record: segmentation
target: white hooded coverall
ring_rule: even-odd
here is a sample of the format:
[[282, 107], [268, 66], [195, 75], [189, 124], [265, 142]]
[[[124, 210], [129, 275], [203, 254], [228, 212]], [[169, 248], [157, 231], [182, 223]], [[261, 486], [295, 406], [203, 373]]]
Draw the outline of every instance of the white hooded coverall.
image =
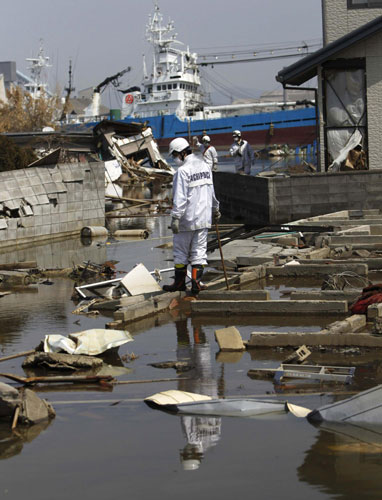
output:
[[207, 234], [212, 222], [212, 212], [219, 210], [219, 203], [215, 196], [211, 170], [206, 163], [194, 154], [190, 154], [186, 157], [183, 165], [178, 168], [173, 180], [173, 208], [171, 214], [173, 218], [179, 219], [179, 234], [174, 234], [173, 243], [174, 264], [193, 265], [203, 265], [207, 263]]
[[253, 150], [249, 143], [242, 139], [240, 143], [234, 142], [231, 147], [229, 151], [231, 156], [235, 158], [236, 173], [244, 170], [244, 174], [250, 174], [251, 168], [255, 161], [255, 155]]
[[212, 170], [216, 170], [217, 168], [218, 161], [218, 157], [216, 149], [212, 145], [208, 145], [206, 146], [198, 141], [196, 144], [203, 156], [203, 159]]

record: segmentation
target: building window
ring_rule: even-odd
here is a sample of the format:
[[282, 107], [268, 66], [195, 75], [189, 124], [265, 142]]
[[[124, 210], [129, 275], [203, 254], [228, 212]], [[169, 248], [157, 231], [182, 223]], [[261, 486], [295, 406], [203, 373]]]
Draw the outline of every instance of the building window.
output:
[[373, 8], [377, 8], [382, 7], [382, 0], [347, 0], [347, 5], [348, 9], [358, 9]]

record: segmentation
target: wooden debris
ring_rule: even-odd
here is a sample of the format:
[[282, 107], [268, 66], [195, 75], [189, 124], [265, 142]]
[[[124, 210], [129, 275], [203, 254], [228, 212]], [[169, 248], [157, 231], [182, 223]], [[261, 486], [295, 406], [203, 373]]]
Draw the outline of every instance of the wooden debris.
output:
[[169, 368], [174, 368], [178, 371], [176, 372], [181, 372], [188, 371], [194, 368], [193, 366], [184, 361], [164, 361], [166, 362], [162, 362], [150, 363], [149, 365], [156, 368], [166, 369]]
[[0, 373], [0, 377], [4, 377], [19, 383], [27, 385], [30, 385], [42, 383], [100, 383], [109, 381], [109, 382], [113, 380], [113, 377], [108, 375], [77, 376], [73, 375], [69, 376], [48, 376], [28, 377], [28, 378], [6, 373]]
[[27, 351], [22, 352], [12, 355], [7, 356], [0, 358], [0, 362], [5, 361], [16, 358], [30, 355], [31, 354], [35, 353], [35, 349]]

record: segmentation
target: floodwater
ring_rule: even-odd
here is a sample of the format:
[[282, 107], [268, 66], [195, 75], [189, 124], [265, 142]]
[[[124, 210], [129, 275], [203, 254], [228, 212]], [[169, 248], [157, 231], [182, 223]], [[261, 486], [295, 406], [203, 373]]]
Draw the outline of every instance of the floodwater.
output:
[[[144, 380], [178, 378], [170, 382], [151, 382], [115, 386], [111, 389], [95, 387], [38, 387], [35, 391], [54, 405], [57, 415], [51, 423], [11, 434], [8, 426], [0, 426], [0, 498], [37, 500], [86, 499], [180, 499], [208, 498], [231, 499], [237, 497], [266, 499], [289, 498], [293, 500], [381, 498], [382, 466], [381, 442], [347, 430], [315, 427], [306, 420], [283, 414], [250, 419], [177, 416], [151, 409], [143, 403], [144, 398], [160, 391], [178, 389], [217, 396], [255, 396], [285, 400], [313, 409], [335, 400], [318, 385], [314, 395], [302, 393], [288, 397], [282, 389], [277, 390], [271, 381], [251, 380], [247, 375], [248, 370], [257, 367], [276, 367], [289, 353], [282, 350], [261, 350], [221, 356], [214, 338], [214, 329], [228, 325], [236, 325], [246, 341], [253, 330], [318, 330], [334, 318], [311, 318], [305, 325], [301, 318], [212, 317], [195, 320], [186, 313], [175, 310], [132, 324], [128, 328], [135, 340], [119, 348], [119, 356], [135, 353], [135, 361], [113, 360], [119, 373], [118, 380]], [[40, 283], [0, 298], [0, 344], [2, 357], [34, 348], [46, 334], [56, 333], [65, 335], [90, 328], [102, 328], [111, 319], [102, 315], [90, 317], [71, 314], [77, 305], [72, 302], [73, 281], [51, 277], [52, 285]], [[76, 240], [0, 255], [0, 262], [36, 259], [40, 266], [66, 265], [90, 260], [100, 263], [107, 259], [118, 260], [117, 270], [125, 272], [141, 261], [150, 269], [171, 267], [172, 251], [155, 247], [171, 240], [168, 229], [169, 218], [161, 217], [136, 221], [152, 229], [148, 240], [94, 242], [85, 246]], [[333, 358], [333, 353], [316, 353], [312, 361], [333, 364], [340, 359], [342, 364], [356, 363], [358, 375], [353, 386], [339, 388], [344, 392], [381, 384], [382, 373], [376, 352], [363, 355], [341, 353]], [[175, 370], [153, 368], [150, 363], [170, 360], [188, 360], [193, 370], [176, 374]], [[1, 372], [25, 375], [21, 357], [1, 363]], [[277, 295], [281, 285], [270, 282], [263, 284]]]

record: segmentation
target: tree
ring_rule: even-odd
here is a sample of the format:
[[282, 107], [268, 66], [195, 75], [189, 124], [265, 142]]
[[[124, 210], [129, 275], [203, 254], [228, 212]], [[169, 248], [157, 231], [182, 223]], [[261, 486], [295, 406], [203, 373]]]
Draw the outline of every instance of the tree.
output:
[[24, 168], [31, 163], [38, 159], [31, 148], [22, 148], [18, 146], [9, 138], [5, 136], [0, 136], [0, 171], [4, 171], [17, 169]]
[[55, 127], [55, 122], [60, 113], [61, 104], [58, 95], [52, 97], [43, 93], [38, 97], [33, 97], [29, 92], [23, 91], [20, 87], [16, 86], [7, 91], [7, 103], [0, 101], [0, 132], [17, 132], [40, 131], [46, 126]]

